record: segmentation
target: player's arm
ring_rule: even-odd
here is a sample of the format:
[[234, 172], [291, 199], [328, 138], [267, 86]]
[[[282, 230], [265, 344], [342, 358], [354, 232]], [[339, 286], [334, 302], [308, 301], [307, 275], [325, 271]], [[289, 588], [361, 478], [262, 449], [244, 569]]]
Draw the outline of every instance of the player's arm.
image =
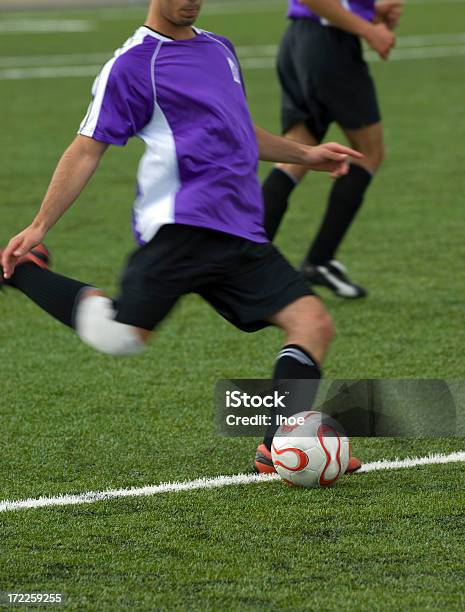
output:
[[108, 145], [88, 137], [79, 135], [68, 148], [62, 156], [57, 166], [39, 211], [29, 227], [11, 239], [3, 254], [2, 263], [5, 278], [10, 278], [14, 270], [17, 259], [29, 251], [43, 240], [46, 234], [80, 195], [94, 173]]
[[395, 43], [395, 37], [384, 23], [372, 23], [345, 9], [342, 5], [339, 0], [301, 0], [302, 4], [307, 5], [314, 13], [327, 20], [335, 27], [364, 38], [370, 47], [379, 54], [382, 59], [387, 59], [390, 51]]
[[268, 161], [303, 165], [317, 171], [330, 172], [334, 178], [347, 174], [349, 157], [360, 159], [363, 155], [348, 147], [333, 142], [311, 147], [289, 139], [272, 134], [256, 125], [255, 130], [259, 151], [259, 156], [262, 161]]

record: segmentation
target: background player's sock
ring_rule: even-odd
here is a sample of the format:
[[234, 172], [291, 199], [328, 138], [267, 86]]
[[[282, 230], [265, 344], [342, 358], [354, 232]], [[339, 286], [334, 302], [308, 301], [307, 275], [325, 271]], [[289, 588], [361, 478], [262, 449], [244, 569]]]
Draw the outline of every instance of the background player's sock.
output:
[[283, 217], [288, 207], [288, 199], [291, 193], [299, 182], [286, 172], [278, 168], [274, 168], [264, 182], [262, 188], [265, 207], [265, 230], [270, 240], [273, 240], [277, 232]]
[[[276, 386], [283, 390], [283, 386], [280, 381], [296, 381], [289, 384], [290, 393], [285, 401], [287, 409], [279, 409], [279, 413], [287, 417], [291, 416], [300, 412], [312, 409], [321, 376], [321, 372], [315, 360], [307, 351], [298, 345], [292, 344], [284, 346], [278, 355], [273, 376], [273, 380]], [[271, 449], [272, 440], [277, 428], [273, 415], [273, 422], [267, 429], [264, 439], [264, 443], [268, 449]]]
[[362, 204], [366, 190], [370, 183], [373, 175], [362, 167], [352, 163], [348, 174], [336, 180], [331, 191], [326, 212], [317, 235], [307, 255], [306, 261], [313, 265], [321, 265], [333, 259], [336, 251]]
[[17, 266], [13, 275], [5, 284], [12, 286], [18, 289], [49, 314], [64, 324], [72, 327], [74, 306], [79, 293], [89, 285], [57, 274], [47, 269], [43, 269], [30, 261]]

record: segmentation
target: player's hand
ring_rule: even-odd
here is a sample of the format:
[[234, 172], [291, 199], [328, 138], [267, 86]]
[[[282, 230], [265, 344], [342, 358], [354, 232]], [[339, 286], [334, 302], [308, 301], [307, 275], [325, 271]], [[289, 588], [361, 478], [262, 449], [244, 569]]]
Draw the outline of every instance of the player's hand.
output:
[[303, 159], [302, 164], [313, 170], [325, 172], [329, 172], [335, 178], [343, 176], [349, 171], [349, 158], [360, 159], [364, 156], [362, 154], [348, 147], [334, 142], [330, 142], [314, 147], [305, 146], [303, 152]]
[[29, 227], [11, 239], [3, 252], [1, 262], [3, 269], [3, 274], [5, 279], [10, 279], [14, 271], [18, 260], [36, 246], [44, 240], [45, 232], [41, 229], [30, 225]]
[[376, 3], [376, 19], [380, 22], [384, 23], [390, 30], [394, 30], [399, 24], [400, 19], [403, 10], [404, 4], [402, 0], [388, 0]]
[[365, 39], [370, 47], [384, 60], [388, 59], [390, 51], [394, 47], [396, 40], [395, 36], [384, 23], [370, 25], [370, 28], [365, 36]]

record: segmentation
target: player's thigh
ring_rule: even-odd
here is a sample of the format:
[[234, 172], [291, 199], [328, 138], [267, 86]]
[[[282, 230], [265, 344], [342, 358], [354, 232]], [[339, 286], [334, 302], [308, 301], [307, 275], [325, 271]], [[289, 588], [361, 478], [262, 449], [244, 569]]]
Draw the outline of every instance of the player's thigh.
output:
[[365, 168], [370, 172], [374, 172], [378, 169], [382, 162], [384, 157], [384, 132], [382, 123], [380, 121], [371, 125], [356, 129], [352, 129], [342, 128], [350, 145], [350, 146], [364, 155], [364, 159], [357, 160], [357, 164]]
[[271, 325], [270, 317], [301, 297], [313, 295], [312, 291], [301, 274], [289, 263], [272, 243], [257, 243], [234, 237], [227, 238], [228, 256], [224, 261], [226, 273], [221, 274], [214, 282], [204, 286], [198, 293], [216, 309], [227, 320], [243, 331], [252, 332]]
[[269, 318], [270, 323], [279, 327], [289, 334], [298, 333], [304, 335], [313, 335], [317, 330], [332, 336], [333, 330], [333, 324], [330, 316], [322, 301], [317, 296], [311, 296], [303, 296], [290, 303]]
[[[310, 131], [306, 123], [302, 121], [290, 128], [284, 135], [286, 138], [308, 146], [317, 146], [319, 143], [317, 138]], [[277, 167], [290, 174], [298, 181], [302, 180], [308, 172], [308, 169], [302, 165], [288, 164], [277, 164]]]
[[202, 236], [198, 236], [193, 228], [174, 224], [163, 226], [152, 240], [134, 251], [128, 260], [121, 280], [120, 293], [115, 303], [116, 311], [115, 321], [141, 329], [151, 331], [169, 314], [181, 296], [191, 291], [195, 273], [192, 255], [195, 251]]

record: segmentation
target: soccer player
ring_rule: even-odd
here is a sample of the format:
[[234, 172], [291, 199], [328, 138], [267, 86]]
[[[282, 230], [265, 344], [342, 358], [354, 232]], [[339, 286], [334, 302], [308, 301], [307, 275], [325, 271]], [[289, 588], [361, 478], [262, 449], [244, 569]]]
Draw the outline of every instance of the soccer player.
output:
[[[4, 282], [24, 293], [49, 314], [76, 331], [81, 340], [98, 351], [115, 356], [135, 355], [142, 351], [156, 325], [167, 315], [182, 295], [196, 291], [232, 324], [249, 333], [273, 324], [285, 332], [285, 345], [276, 358], [274, 379], [320, 379], [320, 367], [334, 331], [332, 322], [322, 303], [312, 293], [303, 279], [268, 240], [263, 227], [263, 200], [256, 172], [258, 159], [301, 164], [339, 176], [347, 172], [348, 155], [359, 156], [349, 148], [333, 143], [313, 148], [268, 133], [253, 125], [246, 101], [240, 69], [233, 45], [225, 38], [193, 27], [201, 7], [202, 0], [151, 0], [147, 20], [104, 67], [93, 84], [93, 99], [75, 140], [61, 157], [37, 216], [29, 227], [11, 239], [2, 256]], [[109, 145], [123, 146], [133, 135], [142, 139], [147, 146], [137, 176], [137, 193], [133, 213], [133, 230], [139, 245], [128, 261], [117, 300], [113, 301], [92, 285], [56, 274], [48, 269], [48, 251], [42, 243], [46, 234], [83, 191]], [[261, 471], [273, 471], [269, 449], [274, 431], [269, 431], [257, 453], [256, 468]], [[361, 465], [353, 458], [349, 472]]]
[[[403, 2], [396, 0], [376, 3], [372, 0], [289, 0], [288, 16], [292, 20], [281, 42], [278, 59], [278, 71], [282, 92], [281, 119], [283, 133], [290, 139], [310, 145], [321, 143], [332, 121], [340, 125], [352, 148], [365, 154], [363, 159], [353, 160], [348, 174], [339, 178], [332, 187], [322, 223], [303, 261], [301, 271], [311, 284], [325, 286], [343, 298], [359, 298], [366, 295], [366, 290], [351, 281], [344, 266], [335, 259], [335, 254], [361, 206], [366, 190], [384, 158], [383, 131], [375, 87], [362, 53], [361, 38], [385, 61], [396, 41], [392, 30], [398, 25]], [[287, 208], [290, 195], [308, 172], [308, 167], [280, 162], [271, 172], [264, 183], [263, 190], [266, 209], [266, 228], [269, 238], [273, 239]]]

